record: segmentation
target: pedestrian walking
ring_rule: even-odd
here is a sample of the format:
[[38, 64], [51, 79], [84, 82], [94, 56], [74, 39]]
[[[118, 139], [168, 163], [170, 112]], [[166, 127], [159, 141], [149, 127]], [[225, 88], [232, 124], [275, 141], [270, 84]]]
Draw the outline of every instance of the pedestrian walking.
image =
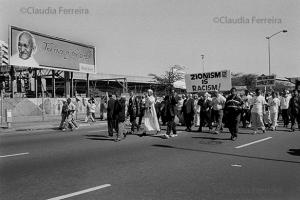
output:
[[194, 100], [194, 125], [195, 127], [199, 127], [200, 125], [200, 105], [198, 104], [199, 98], [198, 94], [194, 94], [193, 96]]
[[[92, 114], [92, 110], [96, 108], [94, 107], [92, 107], [92, 101], [90, 98], [89, 100], [83, 99], [83, 103], [86, 107], [86, 115], [85, 120], [86, 124], [90, 119], [92, 122], [95, 122], [95, 120]], [[95, 110], [94, 111], [95, 113]]]
[[161, 112], [161, 117], [162, 125], [165, 126], [167, 122], [165, 114], [166, 113], [165, 110], [166, 106], [165, 105], [165, 99], [164, 101], [165, 97], [164, 95], [162, 98], [160, 110]]
[[288, 127], [289, 122], [290, 120], [289, 121], [289, 116], [288, 112], [289, 104], [291, 97], [289, 94], [289, 91], [284, 90], [282, 96], [280, 100], [280, 104], [282, 119], [283, 119], [284, 127]]
[[237, 139], [238, 135], [240, 119], [242, 109], [242, 105], [243, 103], [241, 98], [237, 95], [237, 91], [235, 87], [233, 87], [230, 91], [231, 94], [229, 96], [226, 100], [225, 107], [226, 117], [231, 120], [227, 120], [227, 126], [231, 134], [231, 140], [235, 141]]
[[96, 106], [96, 101], [92, 96], [91, 100], [90, 104], [91, 102], [91, 106], [90, 111], [92, 116], [95, 122], [96, 118], [95, 114], [97, 105]]
[[139, 131], [139, 125], [137, 123], [136, 119], [138, 115], [139, 105], [138, 100], [134, 94], [133, 91], [130, 91], [130, 97], [128, 103], [128, 107], [127, 112], [130, 118], [131, 128], [131, 134], [135, 134], [134, 133], [136, 127], [137, 131]]
[[200, 132], [204, 131], [201, 129], [207, 125], [209, 128], [210, 133], [212, 130], [212, 120], [211, 111], [212, 105], [210, 97], [209, 99], [209, 94], [207, 92], [204, 94], [204, 98], [199, 100], [198, 103], [201, 108], [200, 111], [200, 125], [198, 131]]
[[68, 110], [68, 106], [67, 101], [63, 101], [63, 104], [61, 114], [61, 121], [59, 127], [60, 130], [65, 131], [66, 129], [67, 124]]
[[192, 123], [194, 119], [194, 100], [192, 96], [192, 94], [188, 94], [187, 96], [187, 100], [186, 98], [183, 103], [182, 110], [184, 121], [186, 127], [186, 131], [191, 132]]
[[[166, 139], [170, 137], [174, 137], [177, 136], [176, 125], [175, 121], [176, 111], [176, 107], [177, 101], [175, 97], [174, 91], [170, 93], [172, 94], [167, 95], [164, 100], [165, 100], [165, 114], [167, 122], [167, 130], [165, 135], [164, 136], [165, 140]], [[172, 135], [171, 133], [172, 130]]]
[[177, 116], [179, 120], [179, 124], [182, 126], [185, 126], [184, 118], [183, 113], [183, 105], [185, 100], [185, 96], [183, 93], [182, 95], [178, 95], [178, 99], [177, 102], [178, 102], [176, 106], [177, 112]]
[[146, 94], [144, 94], [141, 98], [139, 102], [139, 110], [138, 114], [139, 116], [139, 120], [138, 124], [140, 128], [142, 124], [142, 120], [145, 114], [146, 106]]
[[242, 120], [243, 128], [249, 127], [248, 128], [252, 127], [251, 126], [251, 122], [250, 124], [251, 118], [250, 104], [252, 97], [249, 92], [250, 91], [246, 90], [244, 92], [244, 96], [242, 97], [243, 105], [241, 118]]
[[253, 130], [253, 134], [256, 134], [258, 129], [261, 128], [264, 134], [265, 132], [265, 128], [263, 119], [263, 115], [265, 111], [266, 102], [265, 98], [261, 95], [261, 91], [260, 89], [256, 89], [255, 91], [255, 95], [252, 99], [250, 104], [251, 112], [251, 123]]
[[117, 124], [118, 128], [117, 135], [115, 140], [116, 142], [120, 141], [126, 137], [125, 120], [126, 122], [126, 112], [125, 114], [126, 107], [125, 102], [126, 104], [126, 98], [125, 96], [121, 96], [118, 100], [115, 101], [114, 112], [113, 116], [114, 115], [115, 116], [114, 118]]
[[158, 123], [160, 121], [161, 115], [161, 101], [157, 96], [155, 99], [155, 110], [157, 115]]
[[224, 112], [223, 111], [226, 101], [225, 97], [218, 92], [220, 91], [214, 91], [214, 95], [212, 99], [212, 117], [213, 115], [216, 122], [216, 125], [215, 132], [213, 133], [217, 134], [224, 129], [222, 124]]
[[268, 103], [269, 99], [270, 98], [271, 98], [270, 94], [268, 93], [266, 93], [265, 96], [265, 100], [266, 104], [264, 108], [263, 118], [264, 124], [267, 129], [270, 129], [271, 127], [271, 122], [272, 124], [271, 119], [270, 111], [269, 107], [270, 107]]
[[67, 99], [68, 109], [68, 114], [67, 121], [69, 126], [72, 131], [75, 129], [78, 129], [79, 127], [79, 126], [76, 121], [75, 118], [76, 107], [75, 104], [72, 103], [71, 98], [69, 98]]
[[108, 131], [108, 135], [111, 137], [113, 137], [113, 132], [115, 128], [115, 130], [117, 129], [116, 126], [116, 122], [114, 118], [114, 111], [115, 103], [116, 99], [115, 101], [115, 96], [114, 96], [110, 94], [109, 93], [109, 97], [107, 111], [107, 115]]
[[298, 124], [298, 128], [300, 131], [300, 96], [298, 91], [297, 90], [293, 90], [292, 97], [290, 100], [289, 105], [289, 111], [288, 111], [290, 115], [291, 121], [291, 132], [294, 132], [295, 130], [295, 125], [296, 121]]
[[272, 98], [269, 98], [268, 102], [270, 114], [271, 121], [271, 125], [270, 129], [273, 131], [276, 130], [277, 125], [278, 126], [277, 122], [279, 109], [280, 103], [280, 101], [278, 97], [278, 93], [272, 92], [271, 97]]
[[102, 99], [100, 105], [100, 120], [106, 120], [107, 118], [107, 100], [106, 99]]
[[153, 92], [150, 88], [148, 91], [148, 94], [145, 103], [145, 107], [144, 124], [144, 131], [143, 133], [144, 137], [147, 133], [148, 132], [155, 131], [156, 133], [160, 131], [160, 127], [158, 122], [157, 115], [155, 109], [155, 97], [153, 96]]

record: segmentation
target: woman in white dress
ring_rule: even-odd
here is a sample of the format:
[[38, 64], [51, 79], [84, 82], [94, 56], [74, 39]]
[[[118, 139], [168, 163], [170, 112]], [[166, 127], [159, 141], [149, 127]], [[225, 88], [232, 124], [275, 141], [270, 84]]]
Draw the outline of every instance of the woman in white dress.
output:
[[155, 133], [159, 132], [160, 130], [160, 128], [156, 112], [155, 107], [155, 97], [153, 96], [153, 92], [150, 88], [148, 91], [148, 95], [146, 99], [145, 106], [146, 108], [144, 118], [144, 130], [143, 135], [146, 135], [146, 133], [151, 131], [155, 131]]

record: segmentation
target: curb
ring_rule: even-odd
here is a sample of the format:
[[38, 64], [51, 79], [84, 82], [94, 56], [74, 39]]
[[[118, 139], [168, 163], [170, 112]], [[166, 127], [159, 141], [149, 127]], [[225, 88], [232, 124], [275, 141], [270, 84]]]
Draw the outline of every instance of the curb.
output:
[[[35, 127], [31, 128], [30, 127], [26, 128], [12, 128], [8, 129], [7, 127], [2, 127], [0, 130], [0, 136], [2, 132], [3, 134], [8, 133], [15, 132], [30, 131], [47, 130], [59, 130], [57, 125], [54, 125], [50, 127], [46, 127], [42, 128], [40, 127], [33, 128]], [[100, 126], [106, 124], [106, 123], [104, 120], [103, 122], [95, 123], [97, 124], [83, 123], [79, 124], [79, 127], [83, 127], [85, 128], [89, 127]]]

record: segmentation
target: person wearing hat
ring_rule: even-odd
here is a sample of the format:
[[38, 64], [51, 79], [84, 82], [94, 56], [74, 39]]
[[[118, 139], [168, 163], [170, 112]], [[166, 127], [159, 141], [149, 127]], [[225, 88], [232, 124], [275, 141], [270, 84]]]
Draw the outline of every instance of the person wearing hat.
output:
[[280, 101], [281, 114], [283, 119], [284, 125], [284, 127], [288, 127], [289, 121], [289, 117], [288, 112], [289, 102], [291, 98], [290, 94], [289, 96], [289, 92], [288, 90], [284, 90], [281, 98]]
[[155, 108], [155, 98], [153, 95], [153, 90], [149, 89], [148, 90], [148, 94], [145, 102], [145, 106], [144, 125], [144, 130], [142, 136], [146, 136], [146, 134], [153, 131], [157, 133], [160, 131], [160, 128]]

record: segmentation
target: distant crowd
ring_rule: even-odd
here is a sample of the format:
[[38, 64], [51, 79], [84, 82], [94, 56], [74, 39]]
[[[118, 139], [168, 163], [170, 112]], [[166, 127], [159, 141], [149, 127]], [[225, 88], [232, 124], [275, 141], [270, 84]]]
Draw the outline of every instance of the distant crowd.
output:
[[[129, 94], [129, 97], [123, 96], [117, 96], [113, 94], [108, 94], [108, 99], [101, 102], [100, 109], [100, 120], [107, 120], [108, 126], [108, 136], [113, 137], [116, 131], [116, 136], [115, 141], [119, 141], [127, 136], [127, 134], [137, 134], [141, 136], [149, 134], [158, 134], [161, 130], [161, 126], [167, 126], [166, 133], [162, 135], [163, 139], [177, 136], [177, 132], [176, 125], [185, 126], [187, 131], [209, 132], [213, 134], [219, 134], [225, 127], [229, 129], [232, 141], [237, 139], [240, 125], [244, 128], [252, 128], [253, 134], [257, 134], [260, 129], [262, 134], [268, 131], [276, 131], [278, 124], [278, 119], [282, 118], [283, 126], [293, 132], [296, 130], [295, 124], [298, 123], [298, 129], [300, 129], [300, 96], [297, 90], [290, 92], [285, 90], [280, 93], [275, 91], [264, 93], [258, 88], [253, 92], [246, 90], [242, 93], [238, 93], [234, 86], [227, 95], [217, 91], [208, 92], [200, 94], [177, 94], [174, 90], [170, 90], [165, 96], [159, 97], [154, 96], [153, 91], [150, 89], [143, 95], [136, 96], [132, 90]], [[66, 109], [62, 115], [61, 129], [64, 130], [69, 126], [72, 130], [79, 127], [74, 119], [75, 105], [68, 101], [65, 103]], [[96, 101], [92, 98], [84, 102], [87, 108], [87, 115], [85, 121], [95, 121]], [[131, 126], [130, 131], [125, 130], [126, 125]]]

